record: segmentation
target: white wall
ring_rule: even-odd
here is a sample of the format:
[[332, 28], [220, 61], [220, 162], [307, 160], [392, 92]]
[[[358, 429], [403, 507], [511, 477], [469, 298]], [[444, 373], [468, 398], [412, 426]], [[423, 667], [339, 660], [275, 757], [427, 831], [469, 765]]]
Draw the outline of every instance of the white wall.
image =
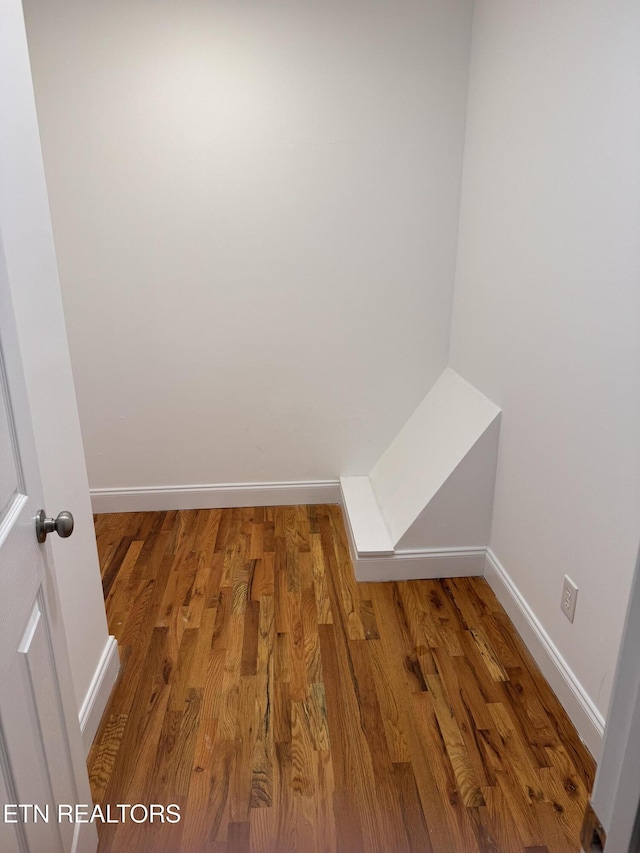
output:
[[261, 3], [224, 0], [90, 2], [26, 0], [28, 32], [68, 329], [91, 487], [97, 488], [325, 479], [368, 470], [444, 368], [448, 351], [472, 7], [468, 0], [407, 0]]
[[[640, 6], [633, 0], [615, 2], [556, 0], [536, 3], [478, 0], [475, 10], [457, 274], [452, 331], [451, 366], [503, 409], [491, 547], [600, 712], [606, 714], [638, 544], [640, 508], [640, 25]], [[564, 572], [580, 586], [575, 622], [572, 626], [559, 611]]]

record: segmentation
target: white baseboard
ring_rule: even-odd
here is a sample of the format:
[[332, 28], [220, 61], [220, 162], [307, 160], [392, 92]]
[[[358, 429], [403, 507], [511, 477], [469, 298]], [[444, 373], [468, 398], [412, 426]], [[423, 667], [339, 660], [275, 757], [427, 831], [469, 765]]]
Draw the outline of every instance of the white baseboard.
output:
[[494, 553], [487, 548], [484, 575], [502, 605], [564, 708], [596, 761], [600, 760], [604, 732], [605, 720], [586, 692], [581, 684]]
[[85, 752], [88, 754], [99, 726], [112, 690], [120, 670], [120, 664], [117, 641], [114, 636], [109, 636], [79, 714], [80, 725]]
[[343, 506], [345, 525], [350, 554], [357, 580], [363, 582], [390, 581], [472, 576], [480, 576], [484, 575], [485, 547], [472, 547], [395, 550], [392, 554], [364, 553], [358, 550], [351, 515]]
[[357, 556], [353, 561], [357, 581], [389, 581], [476, 576], [482, 576], [484, 572], [485, 548], [441, 548], [433, 549], [398, 551], [388, 556]]
[[91, 489], [92, 508], [94, 513], [124, 512], [259, 506], [279, 506], [299, 504], [309, 504], [340, 503], [339, 481], [330, 481], [307, 481], [196, 485], [104, 489]]

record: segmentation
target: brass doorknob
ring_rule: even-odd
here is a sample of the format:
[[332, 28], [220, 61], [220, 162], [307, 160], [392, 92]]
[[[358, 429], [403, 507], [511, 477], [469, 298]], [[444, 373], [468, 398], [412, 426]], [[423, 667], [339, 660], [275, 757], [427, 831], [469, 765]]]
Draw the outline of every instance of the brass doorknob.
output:
[[38, 542], [42, 543], [45, 542], [47, 535], [55, 530], [61, 538], [67, 538], [72, 534], [74, 527], [74, 520], [72, 514], [67, 511], [60, 512], [56, 518], [47, 518], [44, 510], [40, 510], [36, 516], [36, 531]]

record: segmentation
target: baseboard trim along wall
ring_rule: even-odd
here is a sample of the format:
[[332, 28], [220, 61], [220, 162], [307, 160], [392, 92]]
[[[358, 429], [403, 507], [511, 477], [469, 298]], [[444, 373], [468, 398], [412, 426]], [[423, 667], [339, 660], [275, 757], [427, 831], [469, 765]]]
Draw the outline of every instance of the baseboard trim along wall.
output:
[[340, 489], [338, 480], [318, 481], [305, 481], [169, 486], [107, 489], [94, 489], [90, 491], [93, 513], [125, 512], [258, 506], [279, 506], [301, 504], [340, 503]]
[[484, 571], [485, 548], [442, 548], [434, 549], [397, 551], [391, 555], [357, 557], [353, 560], [357, 581], [379, 581], [429, 579], [459, 577], [481, 576]]
[[117, 641], [114, 636], [109, 636], [99, 662], [79, 713], [80, 726], [86, 755], [88, 754], [98, 729], [113, 687], [119, 674], [120, 664]]
[[487, 548], [484, 571], [484, 575], [529, 650], [596, 761], [600, 760], [604, 732], [605, 720], [543, 627], [502, 564], [491, 550]]

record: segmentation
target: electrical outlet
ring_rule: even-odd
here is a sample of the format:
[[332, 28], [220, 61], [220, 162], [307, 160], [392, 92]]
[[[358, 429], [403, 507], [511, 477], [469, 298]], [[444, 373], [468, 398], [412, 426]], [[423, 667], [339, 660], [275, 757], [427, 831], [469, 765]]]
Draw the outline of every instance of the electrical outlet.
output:
[[578, 588], [572, 580], [565, 574], [561, 603], [561, 610], [572, 624], [574, 620]]

